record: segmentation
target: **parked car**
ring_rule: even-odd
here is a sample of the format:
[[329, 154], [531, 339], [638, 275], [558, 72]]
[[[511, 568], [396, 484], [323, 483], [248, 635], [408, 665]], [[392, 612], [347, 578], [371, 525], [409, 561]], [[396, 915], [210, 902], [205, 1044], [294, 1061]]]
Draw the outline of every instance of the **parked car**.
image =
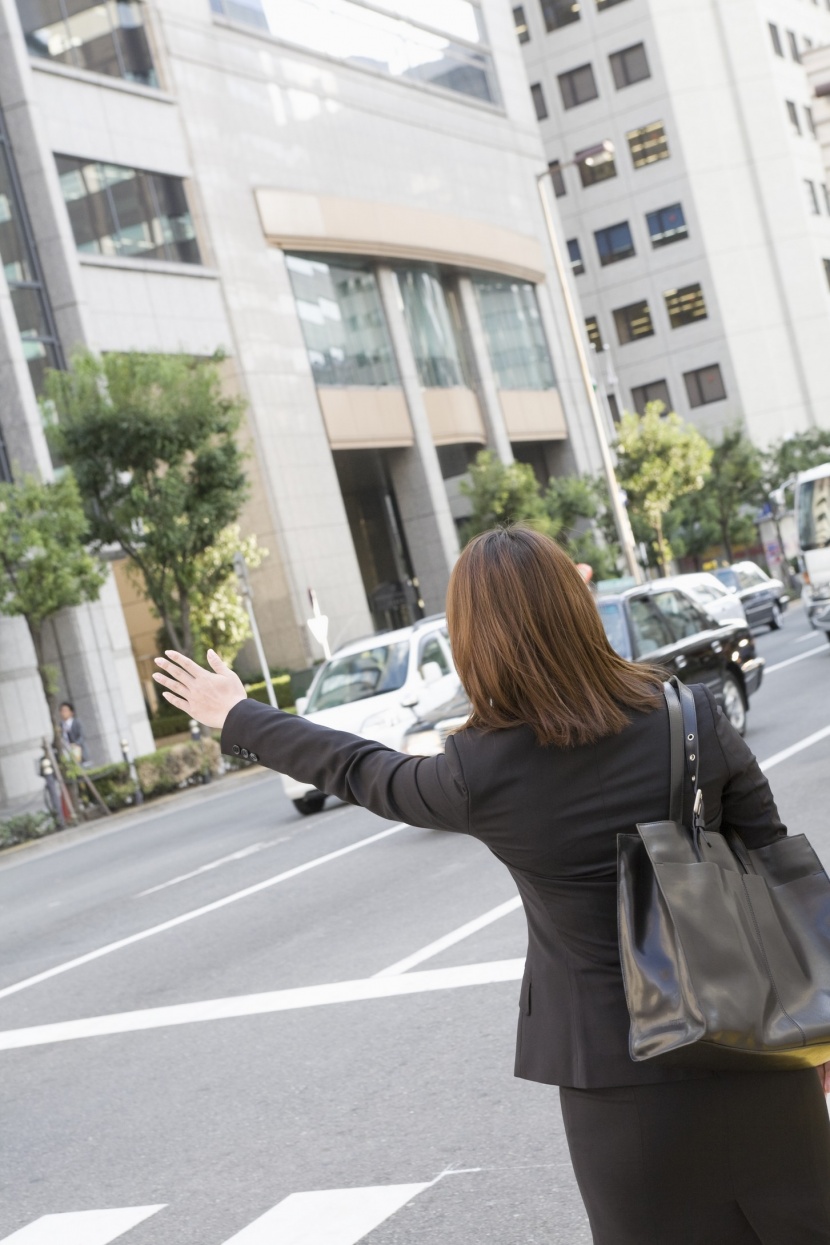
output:
[[688, 595], [709, 614], [719, 621], [734, 619], [746, 623], [747, 619], [742, 602], [736, 593], [731, 590], [711, 573], [705, 572], [692, 572], [664, 578], [651, 582], [651, 586], [676, 587]]
[[[406, 730], [421, 715], [453, 698], [461, 686], [452, 658], [444, 615], [420, 620], [412, 626], [358, 640], [340, 648], [319, 669], [310, 686], [308, 696], [297, 701], [297, 711], [314, 722], [379, 741], [400, 751]], [[284, 790], [299, 812], [306, 815], [322, 810], [327, 793], [281, 774]]]
[[742, 734], [745, 729], [749, 698], [761, 684], [764, 660], [758, 656], [747, 622], [714, 619], [681, 589], [656, 582], [617, 594], [600, 598], [597, 604], [609, 641], [620, 655], [630, 660], [662, 665], [686, 683], [702, 683], [710, 689], [732, 725]]
[[742, 561], [725, 568], [717, 568], [712, 574], [741, 602], [750, 627], [768, 625], [772, 631], [779, 629], [783, 623], [783, 614], [789, 599], [785, 586], [780, 580], [772, 578], [753, 562]]

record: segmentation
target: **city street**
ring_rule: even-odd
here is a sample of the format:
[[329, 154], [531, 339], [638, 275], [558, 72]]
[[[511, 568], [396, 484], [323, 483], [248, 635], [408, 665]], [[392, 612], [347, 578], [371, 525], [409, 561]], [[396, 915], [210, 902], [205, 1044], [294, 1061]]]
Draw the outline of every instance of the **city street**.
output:
[[[26, 1245], [304, 1245], [582, 1245], [591, 1239], [568, 1162], [556, 1089], [513, 1079], [515, 1021], [526, 934], [511, 878], [477, 841], [398, 826], [332, 800], [319, 816], [299, 818], [273, 774], [238, 776], [160, 807], [0, 857], [0, 1243]], [[747, 739], [768, 772], [782, 816], [792, 833], [807, 832], [829, 866], [830, 647], [795, 605], [786, 615], [783, 630], [756, 636], [767, 665], [763, 686], [751, 703]]]

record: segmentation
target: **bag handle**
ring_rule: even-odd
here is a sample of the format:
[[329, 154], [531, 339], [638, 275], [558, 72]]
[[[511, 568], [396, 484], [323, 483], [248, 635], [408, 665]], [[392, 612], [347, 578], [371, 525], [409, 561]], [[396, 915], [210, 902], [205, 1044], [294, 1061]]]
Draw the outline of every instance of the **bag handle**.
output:
[[693, 694], [676, 676], [672, 676], [663, 686], [669, 712], [671, 748], [671, 794], [670, 819], [678, 822], [692, 831], [696, 847], [704, 822], [702, 796], [699, 786], [699, 742], [696, 709]]

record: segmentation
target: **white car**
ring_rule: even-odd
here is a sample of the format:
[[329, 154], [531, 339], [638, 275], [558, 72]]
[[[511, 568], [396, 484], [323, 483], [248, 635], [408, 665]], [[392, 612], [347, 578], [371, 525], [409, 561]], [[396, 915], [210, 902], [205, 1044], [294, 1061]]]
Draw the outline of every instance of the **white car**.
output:
[[[445, 616], [426, 618], [409, 627], [364, 638], [341, 647], [317, 671], [306, 697], [297, 700], [297, 712], [317, 723], [379, 741], [396, 750], [402, 750], [407, 729], [423, 715], [454, 697], [461, 685], [452, 658]], [[326, 793], [281, 774], [284, 790], [299, 812], [305, 815], [320, 811], [325, 803]]]
[[689, 596], [719, 623], [734, 619], [747, 623], [746, 613], [741, 602], [732, 591], [717, 579], [714, 575], [707, 572], [693, 572], [663, 578], [652, 582], [650, 586], [662, 586], [679, 588]]

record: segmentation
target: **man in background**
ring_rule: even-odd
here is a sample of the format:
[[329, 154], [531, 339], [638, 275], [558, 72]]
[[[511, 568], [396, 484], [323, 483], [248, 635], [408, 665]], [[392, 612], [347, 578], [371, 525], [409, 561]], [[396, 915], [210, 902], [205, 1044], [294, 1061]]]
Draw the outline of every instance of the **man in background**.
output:
[[61, 729], [64, 749], [77, 764], [84, 764], [88, 759], [88, 755], [81, 723], [75, 715], [74, 706], [69, 702], [64, 702], [60, 705]]

